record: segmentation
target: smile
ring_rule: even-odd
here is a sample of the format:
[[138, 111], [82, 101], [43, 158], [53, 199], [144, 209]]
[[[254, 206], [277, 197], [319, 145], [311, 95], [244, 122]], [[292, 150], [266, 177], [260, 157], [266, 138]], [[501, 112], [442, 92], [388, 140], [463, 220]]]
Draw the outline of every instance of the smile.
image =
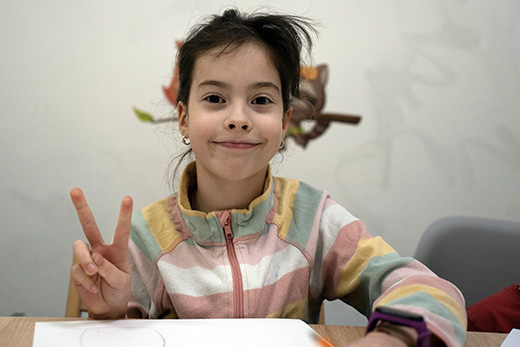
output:
[[228, 148], [233, 149], [249, 149], [257, 147], [259, 145], [258, 143], [242, 142], [226, 141], [222, 141], [224, 142], [213, 142], [217, 145]]

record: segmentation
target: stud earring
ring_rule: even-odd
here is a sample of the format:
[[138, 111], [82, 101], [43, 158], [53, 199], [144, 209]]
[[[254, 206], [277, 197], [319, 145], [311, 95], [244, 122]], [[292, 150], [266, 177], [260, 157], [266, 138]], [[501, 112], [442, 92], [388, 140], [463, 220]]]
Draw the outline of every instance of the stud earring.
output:
[[188, 146], [190, 145], [190, 141], [189, 138], [187, 138], [184, 134], [182, 137], [182, 142], [183, 144]]

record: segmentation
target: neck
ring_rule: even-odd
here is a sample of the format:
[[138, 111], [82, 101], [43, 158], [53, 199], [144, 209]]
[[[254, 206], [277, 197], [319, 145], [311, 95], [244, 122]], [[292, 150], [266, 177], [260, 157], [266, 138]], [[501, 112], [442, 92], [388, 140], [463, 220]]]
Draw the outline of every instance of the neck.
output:
[[234, 209], [247, 209], [252, 201], [263, 193], [267, 169], [257, 175], [242, 180], [208, 179], [201, 180], [197, 174], [197, 186], [195, 191], [190, 193], [190, 197], [192, 208], [205, 212], [218, 211]]

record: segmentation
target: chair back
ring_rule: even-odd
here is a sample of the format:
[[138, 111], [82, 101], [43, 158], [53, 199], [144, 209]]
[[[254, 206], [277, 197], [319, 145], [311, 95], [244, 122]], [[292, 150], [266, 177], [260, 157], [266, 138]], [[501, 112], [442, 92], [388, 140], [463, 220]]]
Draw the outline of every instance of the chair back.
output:
[[414, 255], [415, 258], [427, 266], [439, 276], [455, 284], [462, 292], [468, 306], [513, 284], [520, 284], [520, 222], [507, 221], [474, 217], [454, 216], [440, 219], [429, 226], [425, 231], [420, 240]]

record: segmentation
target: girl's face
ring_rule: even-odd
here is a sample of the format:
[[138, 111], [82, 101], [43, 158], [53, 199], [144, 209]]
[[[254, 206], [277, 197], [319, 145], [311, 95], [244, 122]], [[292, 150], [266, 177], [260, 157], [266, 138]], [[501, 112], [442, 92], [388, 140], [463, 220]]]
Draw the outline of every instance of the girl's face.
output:
[[265, 48], [258, 43], [247, 43], [234, 50], [217, 57], [218, 48], [198, 58], [195, 64], [188, 105], [178, 103], [180, 133], [189, 139], [197, 161], [197, 179], [213, 179], [240, 180], [264, 177], [269, 162], [277, 152], [289, 123], [291, 108], [284, 115], [282, 98], [280, 77]]

